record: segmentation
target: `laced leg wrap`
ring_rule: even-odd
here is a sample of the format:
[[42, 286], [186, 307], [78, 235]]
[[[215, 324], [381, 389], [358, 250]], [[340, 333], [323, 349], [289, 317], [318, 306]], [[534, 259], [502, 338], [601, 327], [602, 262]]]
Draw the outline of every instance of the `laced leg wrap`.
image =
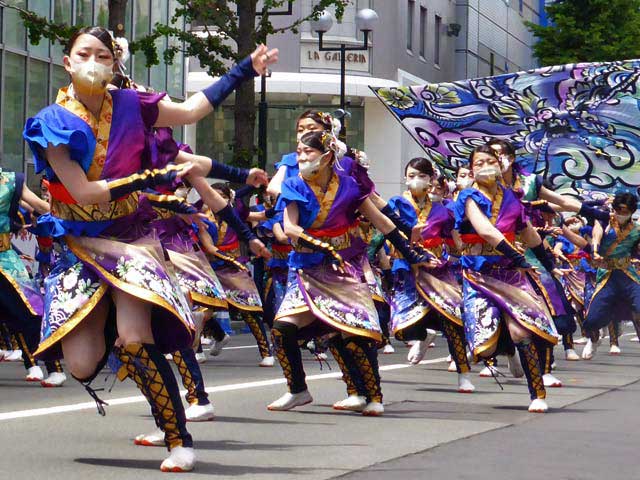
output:
[[271, 350], [267, 338], [263, 322], [259, 320], [257, 316], [249, 312], [240, 312], [242, 318], [248, 326], [256, 340], [258, 345], [260, 355], [263, 358], [271, 356]]
[[382, 396], [377, 355], [377, 350], [374, 341], [363, 337], [351, 337], [345, 341], [346, 349], [350, 352], [359, 371], [366, 389], [368, 402], [382, 402], [383, 394]]
[[165, 443], [169, 450], [179, 446], [188, 447], [193, 447], [192, 438], [186, 428], [186, 418], [175, 377], [164, 355], [152, 344], [133, 343], [118, 349], [118, 356], [123, 363], [130, 378], [134, 380], [140, 390], [149, 402], [157, 426], [165, 432]]
[[608, 330], [610, 342], [610, 346], [619, 346], [619, 323], [615, 321], [611, 321], [608, 326]]
[[546, 391], [544, 385], [540, 368], [540, 360], [538, 355], [538, 351], [535, 345], [532, 341], [525, 341], [517, 344], [517, 349], [520, 356], [522, 366], [525, 373], [530, 394], [532, 400], [537, 398], [542, 399], [546, 398]]
[[562, 338], [563, 346], [564, 350], [574, 349], [574, 343], [573, 334], [566, 334], [562, 336]]
[[199, 365], [195, 357], [195, 352], [189, 348], [183, 350], [177, 351], [172, 354], [173, 361], [177, 367], [181, 377], [183, 385], [187, 391], [185, 398], [188, 404], [192, 404], [205, 405], [209, 403], [208, 396], [205, 390], [203, 376]]
[[17, 333], [13, 336], [18, 347], [22, 352], [22, 357], [25, 368], [26, 369], [33, 367], [37, 365], [37, 363], [32, 355], [31, 350], [23, 334], [21, 333]]
[[45, 364], [47, 371], [50, 375], [52, 372], [63, 373], [64, 373], [64, 371], [60, 361], [56, 360], [54, 361], [46, 361]]
[[349, 350], [345, 347], [345, 343], [342, 337], [339, 335], [332, 339], [329, 345], [329, 349], [337, 363], [342, 373], [342, 378], [346, 385], [348, 395], [354, 395], [367, 396], [367, 392], [360, 372]]
[[464, 329], [448, 320], [444, 319], [443, 322], [443, 332], [447, 340], [449, 352], [456, 365], [456, 369], [459, 374], [468, 373], [470, 369], [466, 353], [466, 348], [464, 338]]
[[297, 342], [297, 338], [298, 328], [294, 325], [286, 322], [276, 321], [271, 332], [275, 354], [280, 364], [287, 382], [290, 393], [295, 394], [307, 390], [301, 352]]

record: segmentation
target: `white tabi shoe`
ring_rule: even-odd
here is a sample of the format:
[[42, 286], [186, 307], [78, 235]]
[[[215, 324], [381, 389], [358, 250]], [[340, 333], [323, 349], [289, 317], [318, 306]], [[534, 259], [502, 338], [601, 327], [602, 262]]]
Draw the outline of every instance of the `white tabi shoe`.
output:
[[41, 386], [46, 388], [61, 387], [67, 379], [66, 374], [62, 372], [53, 372], [45, 379], [41, 381]]
[[548, 405], [544, 399], [534, 399], [530, 404], [529, 408], [528, 406], [528, 411], [532, 413], [544, 413], [548, 411]]
[[522, 378], [525, 374], [525, 373], [522, 367], [519, 355], [517, 353], [511, 356], [507, 355], [508, 368], [511, 374], [514, 378]]
[[455, 361], [451, 360], [448, 366], [447, 371], [450, 372], [457, 372], [457, 369]]
[[197, 403], [191, 405], [185, 409], [186, 420], [190, 422], [199, 422], [212, 421], [214, 418], [214, 408], [211, 403], [204, 405], [198, 405]]
[[458, 393], [472, 393], [475, 391], [475, 387], [472, 383], [470, 379], [470, 373], [463, 373], [458, 375]]
[[164, 432], [160, 429], [159, 429], [147, 434], [142, 434], [135, 437], [134, 442], [135, 445], [152, 447], [157, 446], [165, 446], [165, 437]]
[[18, 362], [22, 361], [22, 351], [20, 350], [12, 350], [14, 351], [9, 351], [5, 354], [4, 361], [11, 362]]
[[362, 412], [367, 404], [366, 397], [361, 396], [357, 395], [351, 395], [345, 399], [334, 403], [332, 408], [335, 410], [344, 411], [349, 411]]
[[427, 341], [428, 339], [424, 341], [416, 341], [410, 350], [408, 354], [407, 359], [411, 364], [415, 365], [424, 359], [429, 344]]
[[214, 339], [211, 345], [211, 348], [209, 354], [212, 356], [219, 356], [222, 351], [225, 345], [227, 345], [231, 339], [231, 337], [227, 334], [226, 333], [222, 340], [218, 341]]
[[378, 402], [369, 402], [362, 411], [362, 416], [370, 416], [375, 417], [384, 415], [384, 407], [382, 403]]
[[574, 349], [568, 349], [566, 350], [565, 351], [565, 359], [568, 361], [579, 361], [580, 357]]
[[275, 363], [275, 360], [273, 356], [267, 356], [269, 357], [265, 357], [259, 362], [259, 366], [262, 367], [273, 367]]
[[630, 338], [630, 341], [633, 342], [640, 342], [640, 338], [638, 336], [634, 336]]
[[494, 376], [499, 376], [500, 372], [498, 368], [494, 366], [486, 366], [479, 372], [479, 376], [485, 378], [490, 378]]
[[326, 353], [325, 352], [321, 352], [316, 354], [317, 359], [320, 360], [327, 361], [328, 359], [328, 357]]
[[562, 382], [556, 377], [551, 374], [547, 374], [543, 375], [543, 382], [545, 387], [554, 388], [558, 388], [562, 387]]
[[204, 352], [200, 352], [202, 353], [196, 353], [195, 356], [197, 363], [200, 364], [206, 363], [207, 359], [207, 358]]
[[615, 345], [611, 345], [609, 351], [609, 355], [616, 356], [620, 355], [621, 354], [621, 350], [619, 346]]
[[210, 338], [203, 336], [201, 336], [200, 342], [203, 347], [205, 346], [209, 346], [212, 344], [213, 340]]
[[171, 472], [176, 473], [193, 471], [196, 461], [196, 455], [193, 448], [181, 447], [174, 447], [171, 451], [169, 456], [162, 463], [160, 469], [163, 472]]
[[577, 339], [575, 339], [573, 343], [576, 345], [583, 345], [587, 343], [588, 341], [589, 340], [585, 337], [580, 337]]
[[597, 351], [599, 345], [601, 341], [602, 340], [599, 340], [595, 343], [590, 340], [588, 340], [582, 352], [582, 359], [587, 360], [591, 360]]
[[38, 366], [33, 366], [28, 369], [27, 372], [25, 379], [28, 382], [40, 382], [44, 379], [44, 375], [42, 369]]
[[8, 354], [8, 351], [7, 351], [0, 349], [0, 362], [2, 362], [7, 354]]
[[302, 406], [311, 403], [313, 399], [308, 390], [295, 394], [292, 394], [288, 392], [278, 399], [267, 406], [267, 409], [271, 411], [287, 411], [299, 406]]
[[395, 348], [390, 344], [386, 344], [383, 349], [383, 354], [391, 354], [395, 353]]

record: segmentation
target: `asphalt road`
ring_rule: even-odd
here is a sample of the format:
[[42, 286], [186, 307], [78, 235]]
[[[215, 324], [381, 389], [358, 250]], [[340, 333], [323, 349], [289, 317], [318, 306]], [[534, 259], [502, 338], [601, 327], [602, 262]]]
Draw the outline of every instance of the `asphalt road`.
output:
[[[258, 354], [250, 336], [235, 336], [222, 355], [201, 365], [216, 411], [216, 421], [189, 425], [200, 460], [196, 471], [179, 476], [185, 479], [211, 475], [217, 478], [277, 479], [323, 479], [339, 477], [358, 479], [407, 478], [490, 479], [640, 479], [636, 462], [640, 417], [635, 413], [640, 385], [640, 344], [630, 342], [628, 334], [622, 341], [623, 356], [609, 356], [605, 347], [592, 362], [564, 362], [560, 348], [556, 349], [558, 368], [555, 374], [564, 381], [564, 387], [547, 392], [551, 411], [544, 415], [527, 413], [528, 397], [525, 381], [503, 378], [503, 392], [493, 379], [473, 378], [477, 391], [470, 395], [456, 393], [456, 375], [446, 371], [444, 340], [438, 337], [436, 348], [429, 350], [425, 365], [407, 366], [407, 349], [396, 343], [396, 354], [381, 356], [386, 412], [383, 418], [367, 418], [351, 413], [333, 411], [329, 406], [345, 394], [334, 362], [331, 370], [308, 357], [305, 365], [314, 402], [293, 412], [267, 412], [266, 405], [286, 390], [279, 368], [257, 368]], [[167, 452], [162, 448], [135, 447], [132, 438], [154, 427], [148, 408], [132, 383], [119, 383], [103, 396], [110, 404], [105, 418], [98, 416], [92, 401], [80, 386], [71, 380], [63, 388], [47, 389], [23, 381], [24, 371], [20, 363], [1, 363], [0, 368], [0, 467], [6, 479], [129, 479], [164, 478], [157, 468]], [[101, 375], [97, 381], [109, 388], [113, 380]]]

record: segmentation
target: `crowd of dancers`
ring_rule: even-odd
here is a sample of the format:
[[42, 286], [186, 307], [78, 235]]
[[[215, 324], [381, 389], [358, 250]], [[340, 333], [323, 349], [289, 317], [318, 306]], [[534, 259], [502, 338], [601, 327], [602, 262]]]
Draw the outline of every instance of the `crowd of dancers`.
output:
[[[552, 192], [541, 178], [517, 168], [515, 147], [505, 140], [487, 138], [470, 152], [468, 163], [451, 177], [426, 158], [412, 158], [405, 167], [406, 192], [390, 199], [380, 197], [368, 173], [368, 156], [337, 139], [340, 122], [324, 111], [308, 110], [292, 126], [298, 150], [283, 156], [271, 178], [261, 169], [241, 169], [214, 162], [173, 139], [171, 127], [197, 122], [221, 103], [240, 84], [264, 73], [279, 52], [261, 46], [212, 85], [180, 104], [125, 77], [126, 46], [100, 27], [82, 28], [70, 41], [63, 61], [72, 81], [51, 104], [26, 122], [23, 135], [33, 154], [37, 173], [43, 174], [41, 199], [26, 187], [22, 173], [0, 172], [0, 358], [24, 361], [28, 380], [59, 387], [67, 380], [64, 369], [84, 386], [104, 415], [104, 404], [90, 383], [107, 367], [121, 380], [132, 379], [148, 401], [158, 429], [134, 438], [137, 445], [166, 446], [171, 454], [161, 463], [161, 471], [190, 471], [197, 461], [186, 422], [212, 420], [214, 413], [198, 362], [205, 358], [200, 339], [210, 339], [210, 355], [217, 356], [230, 338], [219, 321], [221, 310], [246, 323], [258, 346], [261, 367], [273, 367], [277, 359], [287, 382], [287, 391], [266, 408], [282, 412], [313, 402], [305, 380], [301, 349], [310, 347], [317, 356], [332, 355], [341, 370], [347, 393], [332, 408], [383, 416], [384, 406], [378, 363], [378, 352], [392, 352], [391, 338], [409, 344], [408, 362], [419, 364], [438, 331], [446, 339], [459, 393], [473, 393], [471, 365], [483, 360], [482, 376], [499, 376], [498, 359], [504, 355], [512, 376], [527, 378], [531, 412], [547, 412], [546, 388], [563, 385], [552, 373], [554, 346], [561, 341], [567, 360], [593, 359], [608, 326], [612, 354], [619, 354], [619, 320], [640, 324], [640, 289], [636, 253], [640, 230], [632, 218], [638, 204], [634, 193], [586, 201]], [[38, 238], [37, 272], [28, 272], [10, 237], [28, 230]], [[187, 393], [185, 410], [170, 360], [174, 363]], [[576, 354], [574, 335], [578, 328], [585, 345], [580, 355]], [[227, 181], [211, 185], [207, 177]], [[46, 379], [37, 361], [45, 363]]]

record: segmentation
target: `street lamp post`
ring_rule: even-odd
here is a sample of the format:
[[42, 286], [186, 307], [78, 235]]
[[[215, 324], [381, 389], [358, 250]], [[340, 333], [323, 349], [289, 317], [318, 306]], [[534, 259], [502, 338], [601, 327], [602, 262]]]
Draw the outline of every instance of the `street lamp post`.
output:
[[[379, 17], [375, 11], [371, 9], [361, 9], [356, 16], [356, 29], [363, 32], [364, 37], [362, 45], [353, 46], [342, 43], [337, 47], [326, 47], [323, 42], [324, 34], [330, 30], [333, 25], [333, 19], [330, 13], [326, 10], [319, 16], [317, 20], [311, 22], [311, 28], [319, 35], [319, 52], [340, 52], [340, 109], [346, 114], [346, 53], [350, 51], [367, 51], [369, 47], [368, 42], [370, 34], [373, 30], [378, 21]], [[340, 139], [346, 142], [346, 125], [343, 117], [341, 124]]]
[[[267, 139], [268, 131], [267, 127], [268, 117], [268, 106], [266, 93], [267, 85], [267, 79], [270, 75], [269, 70], [265, 74], [261, 76], [261, 91], [260, 100], [258, 108], [258, 141], [259, 157], [258, 159], [260, 168], [265, 169], [267, 161]], [[287, 10], [269, 11], [265, 9], [256, 13], [256, 16], [263, 16], [268, 14], [270, 16], [277, 16], [292, 15], [293, 11], [293, 0], [288, 1]]]

